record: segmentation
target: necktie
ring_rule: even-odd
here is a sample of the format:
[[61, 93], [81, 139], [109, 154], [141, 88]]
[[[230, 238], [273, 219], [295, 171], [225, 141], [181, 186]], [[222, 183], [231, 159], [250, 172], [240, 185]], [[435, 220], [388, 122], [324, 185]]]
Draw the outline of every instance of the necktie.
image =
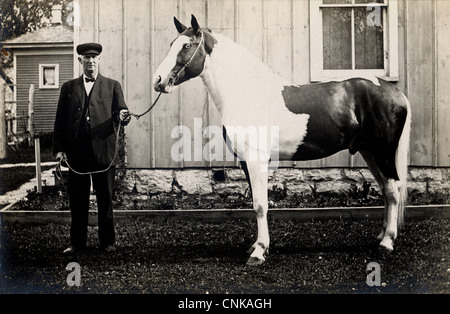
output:
[[85, 82], [87, 83], [91, 82], [95, 82], [95, 78], [91, 78], [85, 77]]

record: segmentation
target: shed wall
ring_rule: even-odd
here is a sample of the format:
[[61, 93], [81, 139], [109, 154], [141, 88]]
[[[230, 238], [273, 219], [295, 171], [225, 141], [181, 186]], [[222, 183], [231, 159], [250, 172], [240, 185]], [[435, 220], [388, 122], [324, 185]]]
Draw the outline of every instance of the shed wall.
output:
[[[20, 54], [19, 50], [16, 57], [17, 62], [16, 79], [20, 83], [17, 87], [17, 92], [16, 96], [17, 102], [17, 115], [28, 115], [28, 104], [30, 84], [34, 84], [35, 89], [34, 100], [34, 118], [35, 132], [53, 132], [54, 122], [60, 89], [39, 89], [39, 64], [59, 64], [59, 87], [66, 81], [73, 78], [73, 57], [71, 53], [55, 54], [42, 54], [37, 51], [29, 51], [25, 54]], [[17, 128], [19, 132], [22, 125], [18, 123]]]

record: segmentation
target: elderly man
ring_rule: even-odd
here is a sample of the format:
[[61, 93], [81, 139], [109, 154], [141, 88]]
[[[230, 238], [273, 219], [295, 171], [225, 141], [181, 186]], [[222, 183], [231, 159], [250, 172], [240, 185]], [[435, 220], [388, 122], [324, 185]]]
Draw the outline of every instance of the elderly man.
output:
[[78, 59], [83, 68], [83, 75], [67, 82], [62, 85], [57, 110], [54, 128], [54, 142], [53, 151], [57, 159], [66, 161], [69, 166], [69, 203], [71, 214], [70, 246], [64, 250], [63, 254], [70, 254], [82, 251], [86, 248], [89, 204], [91, 182], [91, 178], [96, 195], [98, 207], [98, 229], [100, 248], [106, 251], [115, 251], [115, 236], [112, 201], [117, 151], [116, 143], [117, 131], [120, 123], [123, 127], [130, 122], [130, 116], [123, 95], [120, 83], [99, 74], [99, 65], [101, 58], [102, 46], [97, 43], [86, 43], [77, 46]]

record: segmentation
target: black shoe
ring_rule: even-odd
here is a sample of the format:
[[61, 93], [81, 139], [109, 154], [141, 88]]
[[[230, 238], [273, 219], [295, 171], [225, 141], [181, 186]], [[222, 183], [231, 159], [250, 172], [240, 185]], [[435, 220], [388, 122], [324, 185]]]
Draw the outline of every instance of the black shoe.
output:
[[116, 251], [116, 246], [113, 244], [109, 244], [111, 245], [101, 246], [101, 250], [102, 250], [106, 252], [112, 252]]

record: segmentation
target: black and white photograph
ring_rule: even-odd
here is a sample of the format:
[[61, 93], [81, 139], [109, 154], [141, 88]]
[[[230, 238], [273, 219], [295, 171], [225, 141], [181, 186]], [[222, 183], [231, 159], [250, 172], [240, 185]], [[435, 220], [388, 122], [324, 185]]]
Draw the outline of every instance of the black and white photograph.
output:
[[450, 0], [0, 0], [0, 294], [93, 295], [146, 295], [167, 310], [216, 311], [253, 310], [262, 311], [287, 309], [298, 302], [296, 295], [450, 294], [450, 75]]

